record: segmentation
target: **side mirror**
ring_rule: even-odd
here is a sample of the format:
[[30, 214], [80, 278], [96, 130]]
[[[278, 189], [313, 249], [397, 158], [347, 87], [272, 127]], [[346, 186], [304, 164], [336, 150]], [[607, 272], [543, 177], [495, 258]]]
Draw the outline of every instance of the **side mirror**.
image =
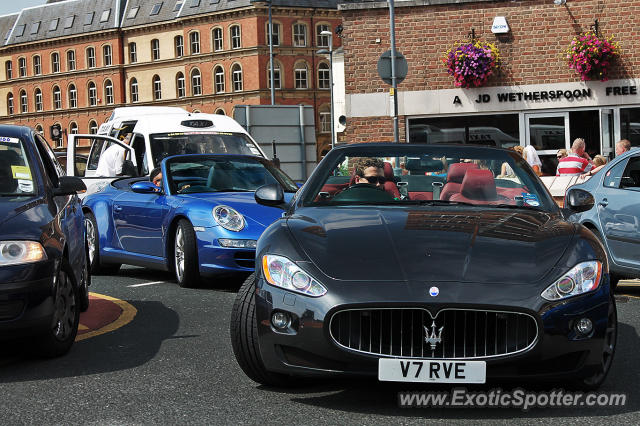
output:
[[72, 176], [60, 176], [59, 179], [59, 183], [58, 187], [54, 188], [53, 193], [54, 196], [64, 196], [71, 195], [86, 191], [87, 189], [85, 184], [80, 178]]
[[592, 195], [588, 192], [584, 190], [580, 189], [570, 189], [567, 194], [566, 199], [566, 208], [569, 208], [572, 213], [577, 213], [587, 211], [594, 207], [595, 201]]
[[145, 193], [143, 194], [157, 193], [159, 194], [163, 191], [151, 182], [147, 181], [140, 181], [132, 184], [131, 187], [132, 191], [136, 193]]
[[254, 196], [257, 203], [262, 205], [274, 207], [281, 207], [284, 203], [284, 194], [283, 190], [281, 186], [277, 184], [270, 184], [259, 187], [255, 192]]

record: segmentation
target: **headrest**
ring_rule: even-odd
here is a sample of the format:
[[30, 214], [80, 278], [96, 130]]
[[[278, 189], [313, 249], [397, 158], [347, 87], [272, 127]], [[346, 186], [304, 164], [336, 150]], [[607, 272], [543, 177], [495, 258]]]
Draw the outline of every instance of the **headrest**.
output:
[[493, 200], [497, 199], [497, 193], [494, 178], [492, 173], [490, 170], [478, 169], [469, 169], [466, 173], [461, 186], [461, 194], [468, 199], [477, 200]]
[[394, 175], [393, 168], [391, 164], [387, 162], [384, 162], [383, 171], [384, 171], [384, 175], [387, 180], [394, 181]]
[[477, 164], [473, 163], [454, 163], [449, 166], [447, 176], [447, 182], [462, 183], [467, 170], [472, 169], [477, 169]]

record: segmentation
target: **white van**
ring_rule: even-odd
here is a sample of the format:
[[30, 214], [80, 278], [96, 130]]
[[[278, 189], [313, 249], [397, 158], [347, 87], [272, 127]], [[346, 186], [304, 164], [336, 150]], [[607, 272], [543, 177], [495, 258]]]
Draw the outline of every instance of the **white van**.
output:
[[[100, 158], [104, 151], [113, 144], [121, 145], [127, 152], [123, 171], [126, 176], [147, 176], [152, 169], [158, 166], [163, 158], [172, 155], [194, 153], [220, 153], [256, 155], [267, 158], [260, 147], [242, 127], [234, 119], [222, 115], [198, 113], [190, 113], [180, 108], [166, 107], [126, 107], [115, 109], [108, 121], [100, 126], [97, 134], [73, 134], [68, 136], [67, 158], [76, 158], [76, 149], [84, 139], [91, 146], [85, 170], [81, 173], [75, 162], [67, 162], [67, 175], [82, 177], [87, 187], [87, 194], [97, 191], [119, 176], [95, 176]], [[126, 134], [131, 136], [129, 146], [121, 141]]]

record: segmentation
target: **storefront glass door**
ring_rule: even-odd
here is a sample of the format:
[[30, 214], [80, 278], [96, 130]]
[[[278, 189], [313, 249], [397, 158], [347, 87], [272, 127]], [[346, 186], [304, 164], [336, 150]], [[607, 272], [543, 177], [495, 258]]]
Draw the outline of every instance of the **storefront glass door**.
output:
[[614, 115], [612, 109], [602, 109], [600, 113], [601, 146], [601, 154], [609, 159], [611, 159], [615, 156], [614, 139]]
[[526, 138], [525, 140], [527, 145], [533, 145], [537, 151], [542, 163], [542, 171], [543, 175], [555, 175], [557, 166], [557, 161], [556, 154], [559, 149], [570, 149], [569, 130], [569, 113], [542, 113], [540, 114], [525, 114]]

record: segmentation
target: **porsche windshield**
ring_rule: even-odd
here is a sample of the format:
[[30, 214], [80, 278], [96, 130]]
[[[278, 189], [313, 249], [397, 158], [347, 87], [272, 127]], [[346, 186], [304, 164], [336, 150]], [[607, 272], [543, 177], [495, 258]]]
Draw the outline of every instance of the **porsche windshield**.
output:
[[261, 161], [256, 158], [229, 156], [212, 157], [198, 156], [185, 156], [170, 160], [167, 164], [169, 186], [173, 194], [216, 192], [247, 192], [254, 191], [261, 186], [269, 184], [280, 184], [286, 192], [297, 192], [297, 186], [287, 175], [272, 166], [267, 160]]
[[227, 154], [250, 155], [262, 156], [262, 154], [256, 145], [247, 135], [239, 133], [213, 132], [176, 132], [174, 133], [159, 133], [150, 135], [150, 146], [152, 155], [154, 160], [154, 164], [159, 165], [162, 159], [169, 156], [184, 154]]
[[34, 194], [34, 188], [33, 175], [23, 143], [20, 139], [8, 137], [0, 137], [0, 196], [13, 196], [30, 195]]
[[316, 206], [327, 205], [374, 204], [401, 205], [405, 204], [475, 206], [526, 208], [548, 210], [556, 207], [541, 182], [529, 167], [524, 159], [514, 151], [480, 147], [408, 146], [400, 148], [381, 145], [380, 149], [371, 145], [338, 150], [343, 154], [331, 156], [325, 160], [334, 159], [321, 173], [317, 174], [305, 195], [304, 204]]

